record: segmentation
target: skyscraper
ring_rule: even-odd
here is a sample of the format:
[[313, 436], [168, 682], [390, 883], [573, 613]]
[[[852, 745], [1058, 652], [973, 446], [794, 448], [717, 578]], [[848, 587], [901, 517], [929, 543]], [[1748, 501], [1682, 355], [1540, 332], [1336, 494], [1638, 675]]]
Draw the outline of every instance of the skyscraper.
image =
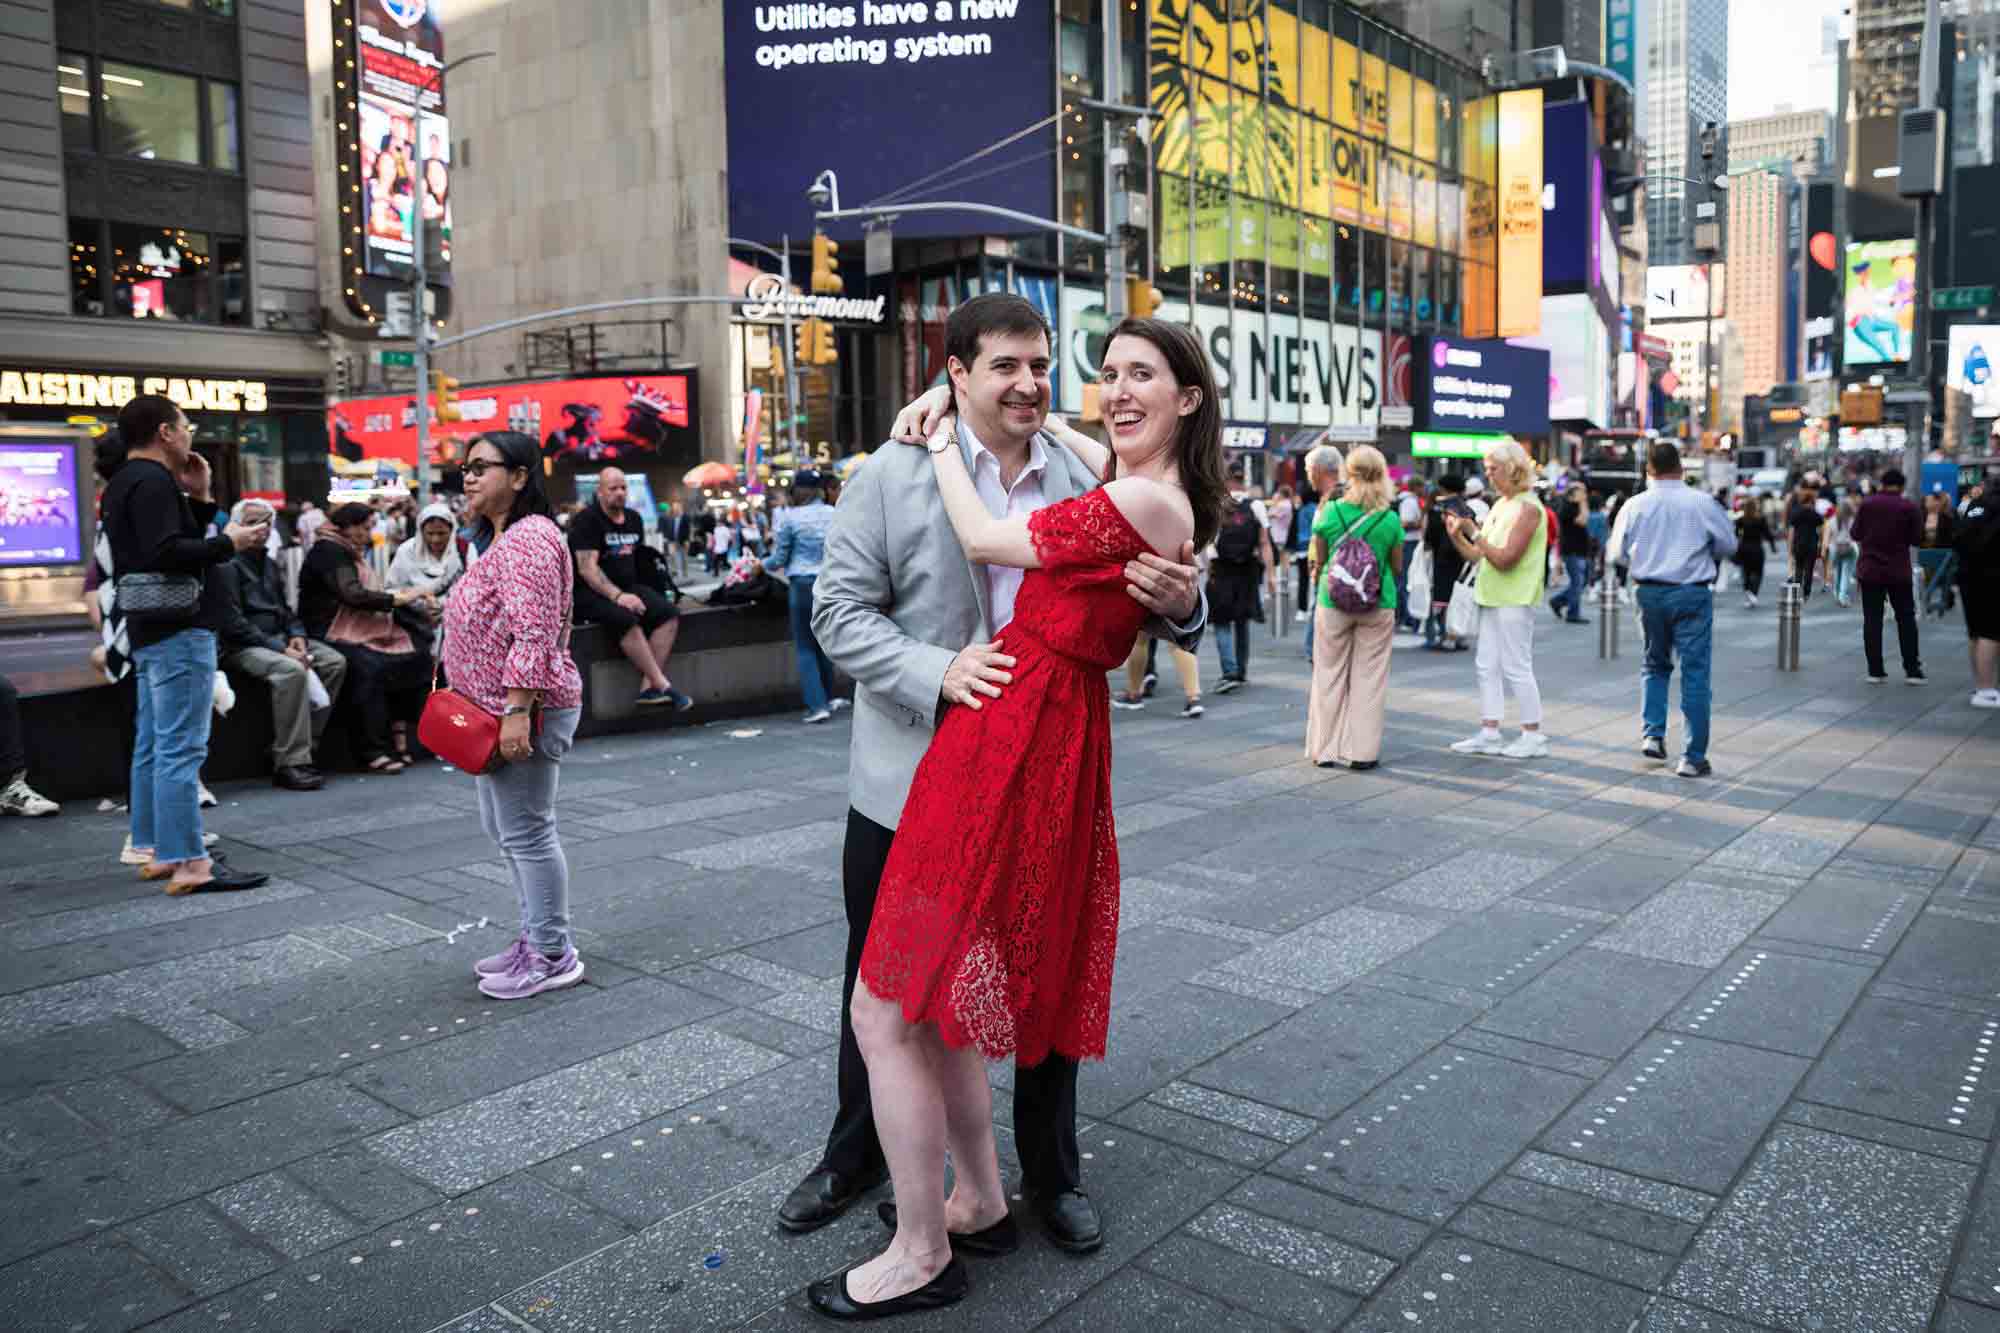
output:
[[1790, 223], [1802, 167], [1805, 176], [1816, 175], [1828, 156], [1833, 122], [1828, 111], [1818, 109], [1752, 118], [1732, 123], [1728, 135], [1730, 184], [1726, 208], [1732, 326], [1737, 336], [1732, 350], [1724, 353], [1724, 404], [1739, 405], [1743, 394], [1768, 394], [1773, 384], [1798, 378], [1787, 349], [1796, 292], [1787, 293], [1797, 260]]
[[[1701, 179], [1700, 133], [1707, 122], [1722, 128], [1727, 122], [1728, 0], [1658, 0], [1647, 5], [1646, 98], [1643, 126], [1647, 149], [1647, 175]], [[1693, 227], [1695, 206], [1707, 196], [1676, 179], [1649, 179], [1647, 204], [1652, 266], [1695, 263]], [[1720, 172], [1726, 159], [1718, 155], [1710, 175]]]

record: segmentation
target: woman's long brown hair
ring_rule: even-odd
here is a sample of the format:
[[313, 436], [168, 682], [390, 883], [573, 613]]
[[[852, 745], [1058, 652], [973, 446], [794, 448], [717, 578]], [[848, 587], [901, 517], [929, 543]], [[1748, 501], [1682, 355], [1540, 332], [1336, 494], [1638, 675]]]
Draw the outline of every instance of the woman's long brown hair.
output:
[[[1198, 389], [1201, 398], [1195, 410], [1180, 420], [1176, 443], [1176, 465], [1181, 485], [1189, 497], [1194, 519], [1194, 547], [1198, 551], [1206, 547], [1218, 531], [1229, 493], [1222, 457], [1222, 411], [1210, 363], [1195, 332], [1182, 325], [1151, 318], [1126, 318], [1112, 330], [1104, 346], [1121, 337], [1134, 337], [1148, 342], [1160, 352], [1178, 387]], [[1114, 451], [1105, 471], [1107, 481], [1117, 474], [1117, 459]]]

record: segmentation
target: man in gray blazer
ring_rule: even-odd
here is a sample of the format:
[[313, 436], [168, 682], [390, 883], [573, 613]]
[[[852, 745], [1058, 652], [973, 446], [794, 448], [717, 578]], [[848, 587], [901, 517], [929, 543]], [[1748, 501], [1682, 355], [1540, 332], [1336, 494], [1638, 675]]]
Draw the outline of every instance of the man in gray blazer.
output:
[[[999, 650], [1022, 571], [970, 566], [944, 509], [926, 451], [890, 442], [872, 456], [842, 491], [815, 594], [812, 630], [829, 657], [857, 683], [850, 765], [850, 812], [842, 860], [848, 929], [839, 1066], [839, 1107], [823, 1158], [780, 1207], [780, 1225], [801, 1233], [829, 1223], [887, 1175], [871, 1109], [867, 1070], [853, 1036], [848, 1010], [882, 872], [913, 778], [945, 707], [978, 707], [1005, 687], [1013, 659]], [[1049, 328], [1036, 309], [1018, 296], [991, 292], [959, 305], [946, 324], [948, 365], [961, 413], [960, 443], [981, 495], [995, 516], [1025, 514], [1100, 484], [1075, 455], [1039, 430], [1048, 408]], [[1080, 1163], [1075, 1134], [1076, 1063], [1053, 1054], [1036, 1067], [1016, 1067], [1014, 1125], [1025, 1194], [1059, 1246], [1081, 1254], [1102, 1245], [1096, 1209], [1080, 1189]], [[1155, 614], [1146, 630], [1194, 649], [1206, 617], [1189, 548], [1178, 565], [1147, 553], [1126, 567], [1129, 591]]]

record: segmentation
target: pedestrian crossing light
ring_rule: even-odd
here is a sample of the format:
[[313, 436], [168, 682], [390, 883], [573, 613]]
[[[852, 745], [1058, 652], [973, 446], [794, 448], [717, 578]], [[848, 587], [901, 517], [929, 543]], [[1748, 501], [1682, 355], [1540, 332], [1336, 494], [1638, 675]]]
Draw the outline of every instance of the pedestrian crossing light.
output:
[[838, 361], [831, 325], [825, 320], [810, 318], [801, 323], [795, 331], [795, 350], [798, 363], [814, 365], [830, 365]]
[[1162, 293], [1143, 277], [1127, 277], [1126, 282], [1126, 308], [1129, 318], [1153, 318], [1162, 300]]
[[844, 289], [840, 273], [837, 253], [838, 245], [823, 233], [816, 231], [812, 239], [812, 256], [811, 289], [816, 294], [840, 294]]
[[460, 381], [440, 371], [433, 371], [431, 376], [435, 400], [434, 417], [440, 421], [456, 422], [464, 419], [457, 396]]

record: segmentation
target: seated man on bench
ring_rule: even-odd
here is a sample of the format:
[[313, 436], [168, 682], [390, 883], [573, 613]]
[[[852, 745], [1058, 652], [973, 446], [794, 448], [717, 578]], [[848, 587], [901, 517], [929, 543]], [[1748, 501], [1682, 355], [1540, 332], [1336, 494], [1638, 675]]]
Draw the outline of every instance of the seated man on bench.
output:
[[638, 555], [645, 534], [640, 516], [627, 508], [628, 482], [622, 470], [608, 466], [599, 475], [596, 499], [571, 518], [567, 538], [575, 560], [575, 618], [604, 624], [643, 680], [636, 702], [643, 707], [670, 705], [682, 712], [694, 707], [692, 698], [671, 686], [665, 668], [679, 629], [677, 606], [663, 593], [647, 585], [640, 577]]

